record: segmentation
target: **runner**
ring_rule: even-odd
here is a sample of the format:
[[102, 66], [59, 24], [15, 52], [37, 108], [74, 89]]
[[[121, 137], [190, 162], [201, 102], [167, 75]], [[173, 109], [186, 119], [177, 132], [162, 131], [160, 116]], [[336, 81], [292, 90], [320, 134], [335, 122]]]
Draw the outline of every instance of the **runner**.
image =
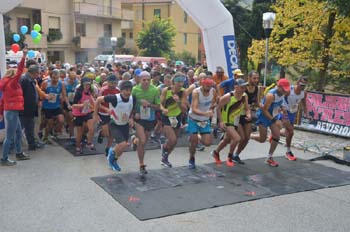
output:
[[74, 134], [74, 125], [73, 121], [72, 108], [75, 92], [75, 90], [78, 84], [75, 71], [69, 71], [68, 77], [65, 79], [64, 83], [66, 88], [68, 101], [68, 105], [66, 102], [63, 102], [63, 108], [65, 117], [66, 125], [69, 135], [70, 138], [72, 143], [75, 143]]
[[[226, 94], [221, 97], [217, 109], [218, 119], [220, 127], [225, 131], [225, 134], [223, 140], [221, 140], [216, 149], [212, 152], [212, 156], [213, 156], [217, 165], [221, 164], [220, 156], [219, 153], [226, 145], [230, 143], [230, 146], [234, 147], [240, 142], [243, 131], [241, 128], [238, 132], [240, 117], [243, 110], [247, 111], [246, 112], [246, 120], [250, 120], [251, 117], [249, 108], [248, 107], [248, 102], [247, 97], [245, 93], [246, 87], [249, 83], [244, 80], [245, 79], [239, 78], [235, 80], [235, 84], [234, 91]], [[231, 152], [227, 158], [226, 165], [230, 167], [234, 167], [233, 157]]]
[[146, 71], [143, 71], [139, 74], [141, 82], [133, 88], [132, 93], [133, 97], [136, 97], [135, 124], [136, 131], [136, 135], [138, 139], [137, 151], [139, 160], [140, 170], [140, 174], [142, 177], [147, 173], [146, 169], [146, 165], [144, 164], [145, 146], [148, 140], [150, 133], [153, 129], [155, 125], [155, 111], [159, 109], [160, 100], [159, 93], [158, 89], [154, 86], [150, 84], [151, 78], [150, 73]]
[[297, 160], [295, 156], [291, 150], [291, 144], [294, 133], [294, 124], [299, 104], [301, 103], [304, 110], [303, 112], [306, 113], [306, 103], [305, 98], [306, 94], [304, 91], [308, 81], [306, 76], [301, 76], [298, 80], [296, 86], [291, 85], [290, 90], [290, 94], [284, 98], [283, 107], [285, 111], [283, 115], [282, 122], [285, 129], [287, 151], [285, 156], [288, 160], [293, 161]]
[[214, 114], [213, 110], [216, 104], [216, 98], [217, 94], [215, 89], [213, 87], [214, 81], [207, 77], [203, 77], [201, 81], [201, 86], [194, 89], [192, 95], [192, 101], [189, 113], [187, 131], [190, 135], [190, 144], [189, 151], [190, 155], [189, 162], [189, 169], [196, 169], [195, 160], [195, 155], [197, 144], [199, 143], [199, 139], [198, 134], [202, 135], [201, 136], [201, 143], [207, 146], [211, 146], [211, 130], [210, 119]]
[[160, 99], [160, 108], [162, 112], [161, 118], [163, 125], [163, 131], [168, 141], [162, 146], [162, 155], [161, 164], [167, 167], [172, 167], [172, 164], [169, 162], [168, 157], [175, 147], [177, 143], [177, 138], [179, 135], [182, 119], [182, 112], [187, 112], [187, 97], [183, 84], [185, 79], [185, 75], [181, 72], [177, 72], [172, 79], [172, 86], [165, 88], [162, 92]]
[[[103, 137], [107, 137], [108, 139], [105, 151], [106, 157], [108, 154], [109, 149], [113, 142], [113, 137], [110, 136], [110, 134], [109, 123], [111, 118], [109, 112], [109, 103], [107, 102], [102, 102], [102, 103], [99, 107], [98, 115], [100, 119], [100, 124], [102, 125], [102, 129], [100, 131], [97, 140], [97, 142], [101, 144], [103, 141]], [[110, 75], [107, 79], [107, 85], [103, 86], [100, 91], [100, 96], [114, 95], [120, 93], [119, 89], [117, 87], [118, 81], [116, 76], [114, 75]]]
[[95, 147], [92, 141], [94, 133], [94, 128], [93, 111], [94, 107], [93, 88], [91, 88], [91, 80], [86, 77], [82, 77], [80, 86], [77, 89], [74, 98], [72, 108], [72, 113], [74, 117], [74, 124], [77, 130], [76, 141], [76, 154], [78, 155], [82, 154], [82, 140], [84, 132], [85, 126], [86, 125], [88, 129], [87, 138], [87, 147], [91, 150], [95, 150]]
[[131, 96], [132, 84], [130, 81], [122, 81], [120, 88], [120, 93], [116, 94], [98, 97], [95, 107], [94, 119], [98, 117], [96, 112], [99, 112], [99, 108], [105, 103], [109, 104], [108, 112], [110, 119], [109, 128], [111, 137], [116, 140], [116, 144], [114, 147], [110, 147], [109, 149], [107, 158], [108, 164], [112, 170], [117, 171], [121, 171], [121, 169], [117, 162], [118, 159], [122, 154], [124, 150], [128, 145], [129, 135], [129, 127], [134, 127], [133, 114], [133, 109], [136, 104], [136, 99]]
[[276, 88], [270, 90], [264, 98], [262, 102], [262, 106], [257, 112], [257, 122], [256, 122], [259, 127], [259, 135], [251, 135], [251, 138], [259, 142], [263, 143], [266, 141], [267, 133], [267, 128], [269, 127], [271, 131], [272, 135], [271, 143], [268, 155], [265, 163], [272, 167], [278, 167], [279, 164], [272, 158], [274, 152], [278, 144], [280, 137], [280, 128], [277, 122], [279, 122], [278, 118], [277, 118], [280, 112], [283, 101], [285, 95], [289, 94], [290, 89], [290, 85], [288, 79], [280, 79], [277, 84]]
[[54, 136], [62, 134], [62, 129], [64, 122], [64, 118], [62, 109], [61, 104], [61, 100], [65, 102], [69, 106], [69, 102], [66, 96], [66, 89], [64, 83], [59, 79], [60, 71], [56, 69], [52, 71], [51, 78], [47, 80], [42, 83], [41, 88], [44, 92], [50, 96], [48, 99], [44, 99], [42, 104], [42, 108], [45, 114], [47, 124], [45, 128], [45, 133], [43, 141], [48, 144], [48, 137], [52, 132]]

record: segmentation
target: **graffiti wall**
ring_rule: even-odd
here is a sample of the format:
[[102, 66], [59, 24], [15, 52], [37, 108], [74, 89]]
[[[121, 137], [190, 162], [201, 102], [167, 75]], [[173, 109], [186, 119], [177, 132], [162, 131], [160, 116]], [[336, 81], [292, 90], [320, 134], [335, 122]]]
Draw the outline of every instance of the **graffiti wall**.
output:
[[350, 96], [334, 94], [328, 94], [316, 92], [308, 92], [306, 99], [307, 110], [306, 115], [302, 115], [301, 124], [300, 126], [306, 129], [314, 130], [330, 134], [338, 135], [348, 137], [350, 138]]

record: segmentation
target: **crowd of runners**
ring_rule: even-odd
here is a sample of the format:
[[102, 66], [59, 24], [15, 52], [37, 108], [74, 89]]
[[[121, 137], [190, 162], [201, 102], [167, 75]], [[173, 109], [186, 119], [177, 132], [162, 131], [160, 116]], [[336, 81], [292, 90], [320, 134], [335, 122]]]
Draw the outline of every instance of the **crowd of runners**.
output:
[[[51, 142], [52, 137], [60, 137], [63, 133], [68, 135], [77, 155], [83, 154], [83, 146], [95, 151], [94, 136], [97, 135], [97, 143], [106, 143], [105, 152], [109, 167], [116, 171], [122, 170], [118, 162], [127, 146], [134, 146], [138, 154], [140, 175], [147, 174], [145, 159], [145, 147], [149, 138], [161, 142], [160, 161], [162, 165], [171, 168], [171, 155], [176, 145], [181, 129], [188, 133], [189, 147], [188, 167], [192, 169], [196, 168], [195, 155], [196, 151], [212, 145], [212, 138], [217, 136], [220, 130], [223, 137], [211, 153], [216, 163], [221, 164], [220, 152], [229, 144], [229, 152], [226, 159], [226, 165], [232, 167], [236, 164], [244, 165], [240, 157], [251, 138], [260, 142], [270, 141], [270, 145], [265, 162], [268, 166], [277, 167], [278, 163], [273, 158], [273, 154], [278, 144], [283, 126], [287, 145], [286, 158], [292, 161], [297, 160], [291, 150], [291, 142], [293, 135], [293, 127], [299, 104], [305, 108], [305, 94], [304, 89], [307, 84], [307, 77], [301, 76], [293, 86], [286, 78], [280, 78], [272, 88], [259, 88], [259, 73], [251, 70], [246, 77], [239, 69], [234, 70], [234, 79], [227, 78], [222, 67], [218, 67], [212, 72], [206, 68], [205, 64], [197, 64], [193, 67], [178, 65], [163, 65], [155, 64], [145, 67], [140, 64], [125, 65], [118, 63], [101, 67], [97, 64], [52, 64], [47, 66], [25, 58], [28, 50], [24, 49], [22, 60], [16, 65], [11, 65], [0, 81], [0, 89], [2, 93], [0, 119], [5, 118], [6, 136], [2, 146], [3, 154], [0, 165], [7, 166], [15, 165], [16, 161], [10, 160], [8, 156], [14, 148], [17, 160], [25, 160], [31, 157], [22, 150], [22, 133], [25, 134], [29, 151], [38, 149]], [[251, 134], [256, 124], [259, 134]], [[271, 131], [269, 140], [268, 129]]]

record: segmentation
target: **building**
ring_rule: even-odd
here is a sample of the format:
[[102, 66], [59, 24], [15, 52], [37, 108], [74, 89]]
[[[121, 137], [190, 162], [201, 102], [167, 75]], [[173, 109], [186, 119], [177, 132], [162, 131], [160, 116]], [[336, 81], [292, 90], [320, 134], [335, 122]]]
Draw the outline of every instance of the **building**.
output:
[[122, 0], [122, 8], [134, 11], [134, 18], [132, 27], [126, 28], [122, 27], [122, 36], [127, 40], [126, 45], [133, 49], [137, 49], [135, 42], [137, 35], [143, 28], [144, 22], [151, 21], [156, 16], [163, 18], [171, 18], [176, 26], [177, 32], [174, 43], [175, 44], [174, 51], [177, 53], [184, 51], [188, 51], [195, 57], [201, 61], [204, 53], [203, 48], [199, 50], [202, 38], [200, 29], [181, 7], [173, 0]]
[[52, 62], [61, 61], [61, 62], [78, 63], [91, 62], [97, 54], [106, 53], [112, 53], [110, 41], [110, 37], [121, 37], [122, 20], [123, 21], [132, 23], [133, 17], [133, 12], [129, 10], [122, 10], [121, 5], [121, 0], [62, 0], [58, 1], [38, 0], [23, 0], [22, 4], [6, 14], [10, 20], [8, 22], [11, 31], [19, 33], [21, 25], [27, 25], [30, 31], [36, 23], [40, 24], [42, 28], [42, 39], [38, 45], [33, 43], [30, 34], [27, 34], [25, 41], [31, 49], [38, 50], [46, 54], [47, 59]]

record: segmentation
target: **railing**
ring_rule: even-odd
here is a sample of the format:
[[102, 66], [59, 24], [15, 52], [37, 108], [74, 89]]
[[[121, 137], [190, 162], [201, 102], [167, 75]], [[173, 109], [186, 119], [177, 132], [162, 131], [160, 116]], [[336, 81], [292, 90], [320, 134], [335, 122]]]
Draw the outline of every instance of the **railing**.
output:
[[96, 4], [79, 2], [75, 2], [74, 5], [74, 12], [79, 14], [92, 16], [101, 17], [116, 18], [121, 19], [122, 17], [122, 13], [121, 8], [100, 5]]
[[121, 24], [121, 28], [124, 29], [133, 29], [133, 22], [131, 21], [122, 21]]

